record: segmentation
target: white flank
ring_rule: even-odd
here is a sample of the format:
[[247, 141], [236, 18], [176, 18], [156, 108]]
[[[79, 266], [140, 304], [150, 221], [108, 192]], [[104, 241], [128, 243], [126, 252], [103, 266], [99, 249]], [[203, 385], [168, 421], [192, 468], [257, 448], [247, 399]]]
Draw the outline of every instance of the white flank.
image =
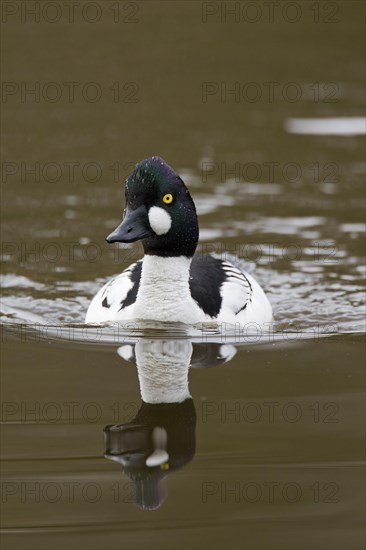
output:
[[[121, 303], [126, 297], [133, 284], [130, 279], [131, 269], [132, 266], [129, 268], [103, 286], [95, 296], [89, 306], [86, 316], [85, 323], [102, 323], [118, 319], [118, 313], [121, 307]], [[102, 303], [104, 298], [106, 298], [109, 305], [109, 307], [103, 307]]]

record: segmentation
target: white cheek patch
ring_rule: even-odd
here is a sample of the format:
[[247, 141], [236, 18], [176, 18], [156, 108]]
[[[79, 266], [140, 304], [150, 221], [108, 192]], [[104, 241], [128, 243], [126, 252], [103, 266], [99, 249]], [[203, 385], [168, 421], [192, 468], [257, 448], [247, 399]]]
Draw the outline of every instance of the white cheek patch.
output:
[[171, 216], [162, 208], [155, 206], [150, 208], [148, 214], [149, 222], [152, 229], [157, 235], [164, 235], [170, 230], [172, 222]]

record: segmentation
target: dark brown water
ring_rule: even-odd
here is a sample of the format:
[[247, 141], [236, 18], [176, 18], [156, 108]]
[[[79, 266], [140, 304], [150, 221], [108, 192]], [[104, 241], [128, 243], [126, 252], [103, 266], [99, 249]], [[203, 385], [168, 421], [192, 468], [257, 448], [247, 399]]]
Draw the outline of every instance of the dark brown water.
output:
[[[364, 2], [281, 2], [270, 8], [269, 3], [235, 2], [80, 2], [71, 13], [64, 3], [2, 2], [2, 303], [3, 338], [2, 385], [2, 547], [12, 549], [186, 548], [203, 549], [359, 549], [364, 547], [364, 350], [365, 311], [364, 288], [364, 121]], [[118, 224], [123, 208], [123, 181], [135, 163], [152, 154], [160, 155], [183, 176], [195, 199], [200, 219], [200, 252], [232, 253], [257, 264], [256, 273], [274, 306], [274, 333], [249, 335], [239, 327], [144, 329], [133, 324], [91, 330], [82, 326], [90, 299], [106, 280], [141, 256], [141, 247], [108, 246], [103, 239]], [[143, 404], [140, 393], [160, 399], [163, 386], [171, 397], [184, 390], [192, 396], [182, 405]], [[155, 437], [167, 437], [169, 457], [153, 468], [145, 466]]]

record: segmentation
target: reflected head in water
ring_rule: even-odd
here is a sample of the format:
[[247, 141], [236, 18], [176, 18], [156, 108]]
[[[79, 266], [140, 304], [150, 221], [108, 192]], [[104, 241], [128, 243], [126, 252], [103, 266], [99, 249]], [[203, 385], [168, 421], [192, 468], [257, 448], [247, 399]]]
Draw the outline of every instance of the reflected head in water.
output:
[[143, 402], [135, 418], [130, 422], [117, 425], [109, 425], [104, 429], [105, 447], [105, 457], [121, 464], [123, 470], [133, 482], [133, 501], [140, 507], [147, 510], [152, 510], [160, 507], [166, 496], [162, 481], [168, 474], [182, 467], [194, 458], [195, 450], [195, 437], [196, 415], [195, 406], [188, 389], [188, 372], [190, 365], [203, 368], [216, 365], [231, 359], [235, 352], [234, 346], [213, 344], [193, 344], [188, 340], [149, 340], [141, 339], [134, 345], [121, 346], [117, 351], [122, 359], [136, 363], [141, 395]]
[[106, 426], [104, 431], [105, 439], [105, 457], [120, 463], [124, 471], [134, 484], [132, 500], [143, 509], [152, 510], [161, 506], [166, 496], [165, 488], [161, 482], [168, 475], [174, 471], [179, 469], [193, 459], [195, 452], [195, 437], [196, 413], [193, 401], [190, 397], [181, 403], [170, 403], [154, 404], [142, 403], [140, 410], [132, 422], [113, 426]]
[[193, 458], [195, 451], [196, 410], [188, 388], [188, 371], [192, 354], [192, 343], [187, 340], [146, 340], [140, 339], [135, 346], [123, 346], [118, 349], [118, 353], [124, 360], [132, 360], [137, 366], [141, 395], [143, 402], [134, 420], [129, 423], [106, 427], [104, 431], [105, 437], [105, 456], [122, 464], [123, 470], [134, 483], [134, 500], [139, 507], [149, 510], [159, 508], [166, 496], [162, 481], [168, 474], [182, 467]]

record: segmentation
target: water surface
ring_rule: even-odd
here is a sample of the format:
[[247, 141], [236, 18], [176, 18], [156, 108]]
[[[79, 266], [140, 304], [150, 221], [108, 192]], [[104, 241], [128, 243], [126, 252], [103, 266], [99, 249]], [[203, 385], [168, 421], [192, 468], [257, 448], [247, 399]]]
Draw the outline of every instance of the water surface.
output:
[[[104, 1], [101, 19], [93, 24], [76, 14], [72, 24], [64, 13], [58, 23], [21, 21], [21, 14], [5, 17], [3, 25], [3, 80], [15, 84], [3, 102], [2, 147], [2, 287], [1, 314], [3, 326], [2, 397], [2, 535], [5, 549], [117, 548], [352, 549], [363, 548], [364, 385], [365, 271], [363, 78], [364, 5], [357, 1], [329, 3], [297, 2], [302, 14], [291, 24], [279, 9], [272, 23], [264, 10], [256, 23], [226, 14], [227, 2], [209, 3], [216, 13], [207, 14], [207, 3], [120, 2], [120, 20]], [[248, 334], [243, 327], [142, 327], [134, 323], [89, 329], [82, 324], [90, 299], [105, 281], [142, 256], [140, 244], [108, 246], [103, 239], [119, 222], [123, 208], [123, 181], [135, 163], [155, 153], [163, 157], [184, 178], [196, 202], [200, 224], [199, 253], [234, 254], [244, 261], [256, 263], [255, 275], [266, 290], [274, 310], [275, 323], [271, 332]], [[78, 91], [91, 81], [103, 91], [100, 100], [90, 103], [79, 93], [70, 101], [64, 82], [79, 82]], [[41, 93], [53, 81], [64, 91], [56, 102]], [[40, 96], [24, 95], [23, 84], [40, 86]]]

